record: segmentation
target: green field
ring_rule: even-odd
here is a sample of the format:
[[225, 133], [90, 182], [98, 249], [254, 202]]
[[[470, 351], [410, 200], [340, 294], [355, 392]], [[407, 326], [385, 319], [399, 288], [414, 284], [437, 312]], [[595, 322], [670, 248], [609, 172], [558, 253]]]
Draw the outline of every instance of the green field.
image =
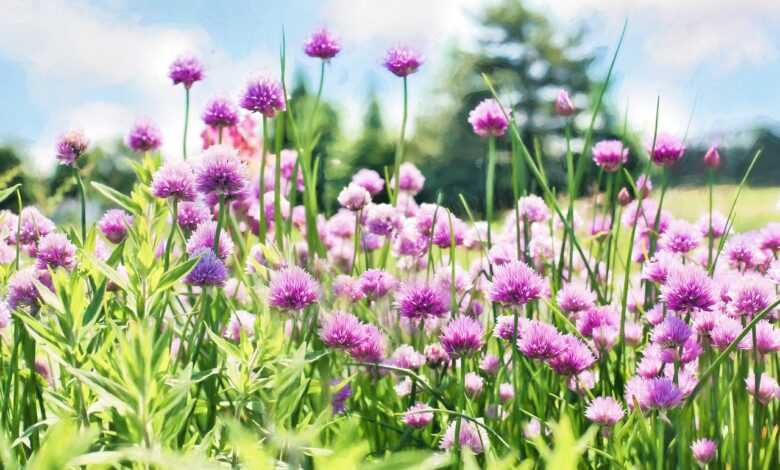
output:
[[[780, 196], [780, 187], [765, 187], [757, 188], [745, 187], [741, 193], [735, 209], [735, 230], [742, 231], [760, 228], [768, 222], [780, 221], [780, 212], [775, 208]], [[666, 197], [664, 208], [668, 209], [676, 216], [692, 221], [696, 220], [708, 209], [708, 189], [705, 185], [701, 187], [683, 187], [670, 189]], [[721, 185], [714, 188], [714, 208], [726, 216], [736, 195], [737, 185]]]

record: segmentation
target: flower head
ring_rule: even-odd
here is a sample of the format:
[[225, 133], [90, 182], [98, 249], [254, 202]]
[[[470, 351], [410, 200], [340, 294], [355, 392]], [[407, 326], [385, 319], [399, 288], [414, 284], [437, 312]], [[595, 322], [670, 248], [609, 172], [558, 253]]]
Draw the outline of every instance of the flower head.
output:
[[593, 399], [586, 409], [585, 416], [591, 421], [603, 426], [609, 427], [613, 426], [624, 417], [624, 411], [621, 405], [612, 397], [607, 396], [605, 397], [597, 397]]
[[186, 231], [190, 231], [194, 230], [203, 223], [211, 220], [212, 215], [211, 211], [203, 202], [197, 201], [185, 201], [180, 204], [178, 208], [177, 220], [179, 225]]
[[205, 250], [197, 254], [200, 258], [197, 264], [188, 274], [185, 278], [185, 282], [190, 285], [203, 287], [214, 286], [220, 287], [224, 285], [228, 275], [227, 269], [222, 261], [210, 250]]
[[67, 166], [75, 166], [78, 159], [86, 150], [89, 144], [89, 141], [82, 131], [76, 130], [72, 130], [62, 135], [56, 143], [56, 157], [60, 164]]
[[316, 57], [324, 60], [328, 60], [334, 57], [340, 52], [341, 48], [340, 41], [326, 29], [324, 28], [314, 32], [304, 45], [304, 52], [310, 57]]
[[353, 182], [352, 182], [342, 190], [338, 196], [338, 201], [341, 206], [352, 211], [359, 211], [371, 203], [371, 195], [365, 188]]
[[[56, 229], [55, 223], [46, 217], [36, 208], [30, 206], [23, 209], [21, 213], [21, 217], [18, 240], [14, 238], [14, 242], [24, 245], [35, 243], [42, 237], [52, 232]], [[10, 236], [16, 237], [16, 226]]]
[[208, 148], [205, 152], [195, 171], [196, 188], [203, 194], [210, 194], [223, 195], [229, 197], [239, 195], [245, 190], [246, 182], [246, 169], [235, 150], [227, 145], [215, 145]]
[[445, 351], [452, 357], [458, 357], [472, 354], [479, 350], [482, 346], [483, 327], [480, 322], [470, 317], [465, 316], [461, 316], [449, 322], [442, 330], [440, 341]]
[[419, 369], [424, 364], [426, 359], [424, 355], [414, 350], [413, 346], [406, 344], [402, 344], [392, 353], [391, 360], [392, 364], [400, 368], [415, 370]]
[[361, 169], [352, 176], [352, 182], [361, 186], [369, 192], [372, 196], [381, 192], [384, 187], [384, 179], [376, 171], [368, 169]]
[[37, 264], [39, 269], [62, 267], [69, 270], [75, 266], [76, 261], [75, 257], [76, 251], [76, 247], [69, 240], [66, 235], [59, 233], [50, 233], [39, 240], [37, 248]]
[[172, 198], [179, 201], [193, 201], [196, 195], [195, 188], [195, 177], [191, 166], [185, 162], [179, 162], [169, 161], [162, 166], [154, 175], [151, 184], [152, 194], [156, 197], [163, 199]]
[[140, 153], [157, 150], [162, 145], [162, 135], [158, 127], [152, 122], [148, 120], [142, 120], [135, 123], [126, 137], [125, 143], [133, 151]]
[[231, 127], [237, 125], [239, 120], [238, 112], [233, 102], [225, 98], [215, 98], [208, 102], [203, 112], [202, 117], [203, 122], [207, 125], [216, 128]]
[[51, 279], [47, 272], [39, 270], [32, 266], [20, 270], [16, 272], [8, 279], [6, 297], [6, 304], [12, 309], [25, 306], [31, 307], [33, 310], [37, 310], [39, 304], [40, 294], [36, 286], [35, 281], [41, 282], [53, 291]]
[[353, 359], [361, 362], [372, 363], [380, 363], [385, 357], [386, 340], [384, 336], [378, 328], [370, 323], [363, 326], [363, 333], [364, 341], [350, 349], [349, 353]]
[[387, 51], [384, 60], [384, 64], [385, 68], [395, 75], [401, 77], [405, 77], [416, 72], [423, 63], [424, 59], [418, 51], [407, 47], [393, 47]]
[[[186, 250], [190, 256], [194, 256], [198, 253], [204, 250], [213, 250], [217, 226], [217, 221], [206, 221], [198, 226], [187, 241]], [[227, 231], [221, 231], [220, 234], [218, 250], [217, 254], [220, 259], [226, 260], [232, 255], [234, 247], [233, 241]]]
[[374, 234], [387, 236], [401, 228], [401, 216], [398, 210], [390, 204], [373, 204], [368, 207], [368, 212], [366, 221], [366, 225], [369, 231]]
[[564, 285], [558, 292], [556, 299], [558, 304], [563, 311], [570, 314], [574, 314], [588, 309], [594, 306], [596, 301], [596, 295], [582, 283], [571, 282]]
[[285, 310], [300, 310], [317, 301], [318, 296], [319, 286], [312, 276], [301, 268], [296, 266], [291, 266], [272, 273], [269, 288], [269, 304], [273, 307]]
[[683, 393], [671, 379], [667, 378], [653, 378], [646, 382], [648, 404], [650, 408], [667, 409], [675, 407], [681, 403], [683, 397]]
[[768, 404], [770, 400], [780, 398], [780, 387], [775, 379], [770, 376], [766, 373], [762, 373], [759, 381], [758, 394], [756, 394], [756, 378], [754, 373], [750, 372], [745, 380], [747, 390], [749, 394], [757, 398], [760, 403], [764, 405]]
[[508, 383], [503, 383], [499, 385], [499, 397], [502, 402], [505, 403], [513, 399], [515, 395], [513, 385]]
[[239, 310], [232, 314], [228, 323], [223, 332], [223, 336], [236, 342], [240, 341], [242, 331], [246, 337], [250, 338], [254, 336], [255, 332], [254, 327], [256, 319], [256, 315], [245, 311]]
[[126, 212], [120, 209], [109, 209], [103, 216], [97, 224], [98, 228], [107, 239], [113, 243], [119, 243], [125, 239], [129, 228], [133, 222], [133, 217]]
[[517, 342], [518, 349], [527, 357], [531, 359], [550, 360], [559, 354], [566, 346], [564, 338], [553, 325], [536, 320], [532, 320], [525, 325]]
[[691, 444], [691, 450], [694, 457], [700, 465], [707, 465], [709, 462], [713, 460], [717, 452], [717, 445], [712, 439], [702, 438], [695, 441]]
[[653, 329], [652, 336], [652, 341], [663, 346], [677, 348], [684, 345], [694, 332], [686, 322], [674, 315], [667, 315], [663, 322], [658, 325]]
[[696, 266], [686, 265], [671, 270], [668, 275], [666, 283], [661, 288], [661, 297], [670, 310], [678, 312], [692, 311], [697, 309], [708, 310], [715, 304], [712, 281], [704, 270]]
[[404, 415], [402, 420], [405, 425], [415, 428], [421, 428], [430, 424], [433, 419], [433, 413], [427, 404], [418, 402], [410, 407]]
[[396, 296], [396, 307], [402, 317], [414, 320], [420, 320], [433, 317], [442, 317], [449, 311], [450, 301], [447, 293], [432, 285], [424, 283], [411, 282], [404, 285], [401, 290]]
[[490, 286], [489, 295], [491, 301], [514, 306], [524, 305], [529, 302], [538, 299], [544, 295], [545, 290], [544, 279], [531, 268], [521, 261], [513, 261], [495, 267], [493, 281]]
[[[461, 448], [469, 448], [475, 454], [482, 454], [489, 446], [489, 439], [487, 433], [483, 428], [472, 422], [467, 420], [462, 420], [460, 424], [459, 437], [458, 441]], [[454, 420], [449, 423], [447, 428], [440, 444], [441, 449], [448, 450], [452, 448], [454, 444], [457, 422]]]
[[337, 311], [325, 317], [319, 330], [319, 335], [322, 341], [328, 346], [334, 348], [347, 350], [357, 347], [366, 339], [364, 326], [357, 317], [349, 313]]
[[376, 269], [369, 269], [362, 273], [359, 280], [358, 287], [363, 293], [366, 296], [374, 299], [383, 297], [397, 286], [397, 280], [390, 274], [384, 270]]
[[277, 113], [286, 109], [286, 101], [283, 88], [278, 82], [265, 77], [261, 77], [250, 81], [246, 86], [244, 93], [239, 103], [242, 108], [252, 112], [256, 112], [261, 114], [267, 118], [273, 118]]
[[589, 347], [576, 337], [572, 335], [565, 335], [561, 338], [562, 348], [558, 354], [548, 360], [548, 364], [556, 373], [566, 376], [573, 376], [577, 375], [590, 367], [596, 360]]
[[575, 111], [574, 105], [566, 89], [560, 89], [556, 98], [554, 104], [555, 111], [561, 116], [567, 117], [572, 115]]
[[479, 396], [482, 392], [484, 385], [484, 380], [477, 374], [473, 372], [470, 372], [465, 375], [464, 389], [467, 395], [473, 398]]
[[721, 162], [721, 158], [716, 145], [712, 145], [706, 152], [702, 160], [705, 166], [709, 168], [715, 169], [719, 167]]
[[604, 140], [595, 144], [592, 150], [592, 157], [595, 163], [609, 173], [617, 171], [621, 165], [626, 163], [628, 159], [628, 149], [624, 147], [621, 141], [617, 140]]
[[655, 139], [654, 146], [652, 142], [648, 149], [652, 162], [660, 166], [670, 166], [683, 158], [685, 150], [684, 144], [677, 138], [668, 134], [659, 134]]
[[[405, 162], [399, 166], [399, 190], [410, 195], [415, 195], [421, 191], [424, 185], [425, 178], [419, 169], [412, 163]], [[391, 186], [395, 184], [395, 180], [391, 179]]]
[[696, 227], [689, 223], [681, 220], [675, 220], [670, 223], [668, 228], [664, 231], [659, 240], [659, 245], [663, 250], [674, 253], [683, 254], [691, 252], [701, 244], [701, 236], [700, 232]]
[[203, 67], [199, 60], [192, 56], [181, 56], [174, 61], [170, 66], [168, 76], [172, 80], [174, 85], [183, 84], [187, 90], [196, 82], [202, 80], [204, 75], [203, 71]]
[[471, 125], [474, 132], [481, 137], [496, 136], [503, 136], [508, 126], [508, 120], [499, 103], [493, 99], [485, 99], [476, 106], [469, 114], [468, 121]]

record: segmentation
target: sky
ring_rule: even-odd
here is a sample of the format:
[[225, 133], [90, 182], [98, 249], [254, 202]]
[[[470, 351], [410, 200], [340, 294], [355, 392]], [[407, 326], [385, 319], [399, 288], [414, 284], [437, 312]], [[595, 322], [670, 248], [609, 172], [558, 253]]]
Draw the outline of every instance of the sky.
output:
[[[301, 72], [313, 80], [318, 76], [319, 62], [302, 54], [302, 45], [311, 31], [324, 26], [339, 35], [344, 51], [328, 65], [324, 95], [340, 108], [347, 132], [357, 130], [371, 90], [380, 96], [387, 124], [392, 128], [400, 121], [401, 81], [380, 67], [385, 49], [395, 45], [413, 45], [426, 56], [426, 64], [410, 81], [410, 113], [425, 113], [438, 79], [446, 73], [444, 56], [449, 47], [475, 48], [481, 32], [474, 18], [488, 0], [253, 0], [222, 2], [199, 0], [102, 0], [0, 0], [6, 14], [0, 16], [0, 102], [0, 141], [11, 141], [26, 150], [28, 168], [45, 173], [53, 167], [53, 143], [59, 134], [71, 128], [83, 129], [96, 143], [124, 135], [133, 122], [144, 117], [156, 121], [164, 133], [163, 153], [176, 159], [182, 135], [184, 91], [172, 86], [166, 74], [169, 63], [180, 54], [196, 54], [206, 65], [206, 79], [193, 87], [192, 119], [198, 122], [204, 103], [218, 94], [236, 99], [247, 79], [260, 74], [279, 78], [278, 54], [284, 28], [288, 47], [288, 73]], [[634, 128], [651, 134], [656, 100], [660, 96], [660, 129], [682, 135], [690, 122], [690, 138], [715, 142], [728, 141], [758, 123], [780, 127], [780, 25], [780, 1], [771, 0], [532, 0], [528, 3], [549, 15], [562, 33], [584, 24], [589, 29], [585, 45], [598, 53], [593, 76], [604, 74], [624, 21], [628, 21], [626, 38], [615, 68], [615, 81], [608, 100], [622, 112], [626, 110]], [[192, 132], [191, 145], [197, 145], [197, 132]]]

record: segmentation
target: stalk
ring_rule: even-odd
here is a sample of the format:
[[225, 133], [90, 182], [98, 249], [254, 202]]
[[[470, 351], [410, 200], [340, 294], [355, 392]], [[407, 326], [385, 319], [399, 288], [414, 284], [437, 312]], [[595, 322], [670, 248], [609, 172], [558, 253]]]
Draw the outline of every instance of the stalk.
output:
[[214, 238], [214, 244], [213, 248], [215, 256], [219, 257], [219, 247], [220, 235], [223, 223], [224, 218], [225, 206], [225, 195], [221, 194], [219, 197], [219, 205], [216, 230]]
[[491, 227], [493, 218], [494, 202], [495, 158], [496, 160], [495, 142], [495, 136], [491, 135], [488, 139], [488, 162], [486, 176], [486, 198], [485, 203], [487, 226], [487, 237], [488, 251], [492, 246], [492, 231]]
[[167, 271], [170, 264], [170, 256], [172, 249], [174, 235], [176, 231], [177, 224], [178, 210], [178, 200], [174, 198], [173, 200], [172, 215], [173, 218], [171, 223], [171, 227], [168, 238], [166, 244], [165, 254], [164, 261], [164, 270]]
[[357, 273], [357, 264], [358, 254], [360, 250], [360, 225], [361, 211], [359, 210], [355, 212], [355, 219], [354, 242], [354, 247], [352, 260], [351, 265], [351, 269], [352, 273]]
[[761, 445], [762, 409], [758, 396], [758, 392], [760, 388], [761, 375], [763, 371], [763, 364], [759, 355], [756, 342], [757, 338], [756, 328], [752, 329], [754, 373], [754, 390], [756, 391], [753, 397], [753, 437], [751, 457], [751, 469], [759, 469], [759, 465]]
[[399, 142], [396, 148], [394, 170], [394, 178], [395, 182], [392, 196], [392, 203], [394, 207], [397, 205], [398, 194], [400, 185], [400, 166], [403, 161], [404, 154], [405, 132], [408, 113], [408, 84], [407, 77], [403, 77], [403, 112], [402, 119]]
[[185, 87], [185, 109], [184, 128], [182, 145], [183, 153], [183, 159], [187, 161], [187, 145], [188, 123], [189, 119], [190, 97], [190, 89], [187, 87]]
[[262, 148], [259, 181], [259, 239], [260, 243], [265, 243], [267, 231], [267, 222], [265, 219], [265, 184], [264, 180], [265, 176], [265, 170], [267, 153], [268, 131], [267, 118], [263, 115], [262, 122]]
[[[465, 357], [462, 355], [460, 359], [460, 370], [459, 393], [459, 398], [458, 413], [465, 413], [466, 398], [465, 389], [465, 374], [466, 376]], [[461, 457], [460, 433], [462, 416], [459, 415], [457, 418], [454, 436], [454, 443], [457, 455], [458, 463], [460, 465]]]
[[[283, 238], [283, 222], [281, 210], [281, 153], [278, 144], [277, 147], [274, 172], [274, 230], [276, 242], [279, 248], [279, 250], [283, 252], [284, 245]], [[279, 141], [280, 133], [279, 125], [274, 129], [277, 135], [277, 142]], [[276, 120], [277, 124], [281, 122], [281, 120]], [[292, 180], [293, 185], [297, 183]]]
[[[709, 222], [708, 245], [708, 265], [707, 263], [708, 271], [712, 266], [712, 260], [714, 239], [713, 232], [713, 222], [712, 218], [713, 212], [713, 194], [714, 172], [711, 168], [707, 170], [708, 190], [708, 200]], [[724, 232], [724, 238], [726, 235]]]
[[[86, 242], [86, 200], [84, 184], [80, 174], [77, 166], [74, 166], [73, 169], [79, 191], [81, 210], [81, 232], [82, 244]], [[21, 212], [20, 217], [21, 219]]]
[[18, 272], [20, 265], [20, 243], [19, 243], [21, 231], [22, 213], [23, 208], [22, 205], [21, 193], [18, 188], [16, 192], [17, 200], [18, 215], [17, 220], [17, 227], [15, 249], [15, 268]]

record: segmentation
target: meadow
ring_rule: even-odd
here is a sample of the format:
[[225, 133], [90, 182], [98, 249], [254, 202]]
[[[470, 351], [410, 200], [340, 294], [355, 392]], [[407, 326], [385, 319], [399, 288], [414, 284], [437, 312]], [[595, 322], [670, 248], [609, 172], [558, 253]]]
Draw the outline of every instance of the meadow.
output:
[[[65, 131], [51, 152], [78, 190], [80, 218], [75, 224], [58, 224], [22, 198], [19, 185], [0, 190], [0, 201], [15, 201], [16, 211], [0, 211], [0, 462], [8, 469], [116, 468], [269, 469], [533, 468], [576, 469], [779, 468], [780, 330], [777, 325], [780, 239], [776, 188], [749, 188], [750, 172], [762, 153], [757, 151], [739, 186], [714, 186], [721, 162], [717, 146], [700, 155], [688, 153], [683, 138], [656, 128], [636, 155], [621, 138], [594, 141], [592, 126], [582, 131], [583, 151], [573, 152], [567, 124], [565, 199], [550, 185], [539, 155], [523, 138], [512, 107], [486, 74], [483, 86], [493, 95], [473, 108], [467, 122], [484, 143], [486, 203], [478, 212], [461, 197], [458, 208], [418, 199], [426, 176], [405, 157], [408, 87], [425, 61], [412, 47], [390, 47], [382, 64], [404, 92], [393, 164], [380, 172], [359, 168], [338, 195], [339, 211], [326, 217], [317, 200], [320, 100], [329, 62], [337, 60], [342, 45], [332, 33], [321, 29], [295, 50], [282, 41], [279, 75], [252, 78], [236, 100], [215, 96], [194, 120], [190, 96], [208, 76], [198, 58], [184, 55], [171, 63], [167, 79], [182, 97], [182, 155], [160, 155], [161, 130], [149, 120], [138, 122], [125, 136], [136, 181], [129, 195], [89, 178], [89, 129]], [[306, 106], [290, 98], [285, 80], [287, 53], [321, 62], [319, 94]], [[514, 209], [498, 215], [493, 207], [497, 141], [510, 143]], [[703, 161], [701, 187], [669, 188], [669, 174], [677, 163], [693, 157]], [[577, 109], [564, 89], [551, 105], [565, 122], [598, 114], [606, 84], [590, 109]], [[585, 169], [596, 166], [604, 189], [580, 198]], [[86, 205], [96, 199], [111, 206], [97, 221], [87, 220]], [[202, 148], [187, 148], [187, 132], [202, 132]], [[539, 194], [529, 194], [520, 173], [533, 179]]]

